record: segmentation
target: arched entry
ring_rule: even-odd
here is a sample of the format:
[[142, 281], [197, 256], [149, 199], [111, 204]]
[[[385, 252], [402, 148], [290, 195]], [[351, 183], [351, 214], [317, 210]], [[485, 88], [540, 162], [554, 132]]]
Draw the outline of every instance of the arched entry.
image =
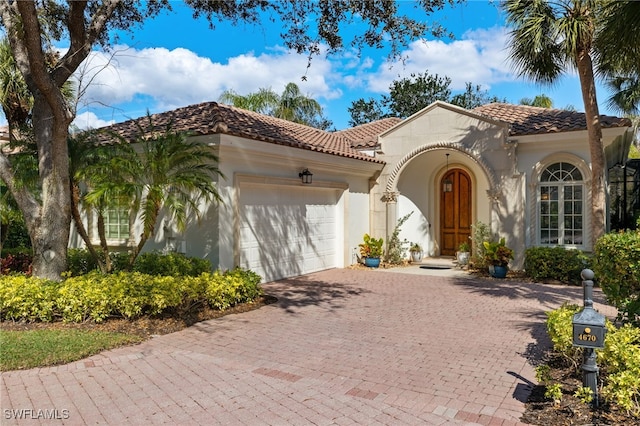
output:
[[461, 242], [469, 242], [469, 236], [471, 235], [472, 215], [472, 182], [468, 173], [462, 169], [457, 168], [448, 170], [442, 178], [439, 189], [441, 195], [440, 204], [440, 219], [441, 229], [440, 248], [441, 255], [454, 256]]

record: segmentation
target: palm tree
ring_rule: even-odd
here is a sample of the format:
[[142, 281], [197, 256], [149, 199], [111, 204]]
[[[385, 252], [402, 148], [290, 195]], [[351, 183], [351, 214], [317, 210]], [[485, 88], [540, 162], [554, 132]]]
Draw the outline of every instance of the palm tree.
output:
[[27, 87], [22, 75], [18, 69], [8, 41], [5, 37], [0, 40], [0, 104], [7, 120], [9, 127], [9, 134], [10, 142], [15, 142], [19, 137], [19, 128], [27, 124], [33, 104], [33, 98]]
[[606, 4], [604, 8], [604, 17], [602, 26], [596, 41], [601, 65], [601, 71], [607, 78], [607, 85], [613, 93], [608, 102], [609, 106], [617, 109], [626, 114], [638, 114], [640, 110], [640, 2], [634, 1], [613, 1]]
[[[104, 182], [110, 182], [114, 169], [113, 165], [118, 163], [117, 157], [125, 158], [129, 155], [135, 154], [129, 145], [100, 145], [95, 138], [99, 134], [94, 131], [88, 131], [79, 135], [70, 137], [68, 141], [70, 172], [71, 210], [73, 220], [78, 233], [101, 272], [106, 273], [111, 271], [111, 262], [108, 245], [104, 232], [104, 211], [118, 199], [109, 197], [113, 194], [104, 194], [91, 200], [86, 199], [90, 189]], [[102, 257], [97, 252], [86, 228], [80, 211], [81, 205], [87, 211], [92, 209], [97, 213], [98, 232]]]
[[554, 84], [562, 74], [572, 69], [576, 69], [579, 76], [585, 112], [590, 151], [592, 174], [592, 243], [605, 233], [605, 161], [602, 137], [602, 128], [596, 94], [592, 53], [595, 46], [594, 41], [599, 24], [598, 17], [602, 16], [600, 7], [603, 3], [596, 0], [557, 0], [552, 2], [544, 0], [508, 0], [503, 3], [507, 22], [512, 28], [509, 41], [510, 58], [520, 75], [542, 84]]
[[[210, 148], [187, 138], [186, 134], [173, 131], [170, 124], [161, 132], [156, 132], [149, 116], [148, 127], [144, 129], [138, 124], [139, 135], [132, 143], [142, 148], [140, 153], [119, 136], [114, 135], [120, 142], [118, 155], [112, 155], [109, 161], [99, 163], [87, 168], [85, 173], [92, 176], [91, 180], [92, 188], [84, 198], [90, 205], [97, 206], [101, 213], [108, 205], [112, 206], [129, 207], [134, 215], [139, 216], [142, 222], [142, 232], [137, 243], [131, 252], [130, 261], [131, 267], [150, 237], [154, 235], [155, 229], [161, 210], [165, 209], [175, 223], [178, 230], [183, 231], [192, 214], [200, 218], [199, 206], [201, 202], [221, 201], [215, 182], [220, 177], [225, 177], [217, 167], [218, 158]], [[99, 227], [100, 239], [107, 245], [104, 236], [104, 226]]]
[[315, 100], [302, 94], [299, 87], [295, 83], [291, 82], [286, 85], [282, 94], [280, 96], [271, 89], [262, 88], [257, 92], [246, 95], [240, 95], [232, 90], [228, 90], [222, 93], [219, 100], [237, 107], [257, 112], [290, 121], [327, 130], [332, 124], [330, 121], [322, 117], [322, 106]]
[[322, 113], [322, 108], [319, 103], [315, 100], [302, 94], [298, 86], [294, 83], [290, 82], [286, 86], [281, 96], [280, 95], [278, 104], [273, 112], [273, 116], [290, 121], [302, 124], [308, 124], [311, 118]]
[[551, 98], [544, 94], [535, 96], [533, 99], [527, 98], [521, 99], [519, 103], [522, 105], [525, 105], [546, 108], [553, 108], [553, 102]]
[[279, 101], [279, 95], [271, 90], [272, 89], [260, 88], [258, 92], [241, 95], [232, 90], [228, 90], [223, 92], [219, 99], [221, 102], [228, 103], [236, 107], [264, 114], [269, 114], [270, 111], [276, 107]]

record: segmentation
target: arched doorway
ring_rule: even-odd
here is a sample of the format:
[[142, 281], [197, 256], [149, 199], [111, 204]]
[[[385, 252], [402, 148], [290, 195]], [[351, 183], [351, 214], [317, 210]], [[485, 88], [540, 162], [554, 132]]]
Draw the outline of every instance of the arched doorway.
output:
[[440, 239], [440, 249], [441, 255], [450, 256], [454, 256], [461, 242], [470, 242], [472, 219], [472, 182], [468, 173], [462, 169], [457, 168], [448, 170], [442, 178], [440, 183], [439, 190], [441, 195], [440, 204], [440, 222], [441, 226]]

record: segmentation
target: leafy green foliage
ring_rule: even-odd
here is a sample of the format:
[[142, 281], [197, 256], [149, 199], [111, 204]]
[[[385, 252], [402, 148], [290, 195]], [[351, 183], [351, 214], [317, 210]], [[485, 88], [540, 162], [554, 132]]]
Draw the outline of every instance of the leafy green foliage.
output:
[[[625, 324], [617, 329], [614, 324], [607, 320], [606, 324], [607, 332], [605, 336], [604, 348], [596, 351], [598, 364], [601, 368], [601, 375], [603, 384], [601, 393], [604, 399], [619, 406], [633, 416], [640, 417], [640, 401], [638, 397], [640, 393], [640, 328], [636, 327], [631, 324]], [[579, 347], [573, 347], [573, 315], [582, 309], [575, 304], [563, 304], [561, 308], [547, 313], [547, 330], [553, 345], [554, 352], [560, 355], [577, 367], [580, 363], [582, 351]], [[587, 401], [588, 397], [586, 391], [579, 389], [577, 396]], [[540, 377], [551, 377], [541, 370]]]
[[[27, 228], [25, 223], [24, 218], [17, 208], [11, 209], [2, 205], [2, 197], [0, 200], [0, 225], [2, 242], [1, 246], [3, 250], [3, 253], [6, 248], [27, 248], [31, 246], [31, 243]], [[0, 192], [8, 191], [0, 186]]]
[[413, 213], [413, 211], [398, 220], [393, 232], [389, 239], [387, 249], [386, 262], [393, 264], [401, 264], [405, 258], [407, 241], [400, 241], [399, 236], [400, 231], [403, 224], [410, 218]]
[[[190, 276], [196, 276], [206, 272], [210, 272], [212, 268], [210, 260], [192, 257], [188, 257], [180, 253], [171, 252], [164, 254], [160, 252], [147, 252], [140, 255], [134, 263], [132, 270], [145, 274], [153, 275]], [[77, 276], [89, 273], [98, 269], [98, 267], [92, 255], [86, 249], [69, 249], [68, 254], [69, 276]], [[116, 272], [129, 270], [129, 253], [124, 252], [120, 253], [112, 252], [110, 254], [112, 265], [112, 270]]]
[[484, 256], [486, 265], [504, 266], [506, 267], [508, 265], [509, 261], [513, 259], [514, 255], [513, 249], [507, 247], [505, 242], [505, 238], [501, 238], [500, 240], [496, 241], [483, 241], [485, 252]]
[[197, 276], [203, 273], [212, 271], [211, 263], [206, 259], [185, 256], [184, 254], [171, 252], [166, 254], [155, 252], [147, 252], [140, 255], [134, 264], [133, 270], [139, 272], [150, 275]]
[[97, 269], [98, 265], [94, 257], [85, 249], [80, 249], [70, 248], [67, 252], [68, 275], [75, 276], [86, 274]]
[[0, 283], [0, 320], [49, 321], [60, 319], [67, 322], [79, 322], [88, 320], [101, 322], [111, 317], [117, 317], [131, 319], [146, 315], [156, 315], [171, 309], [175, 309], [185, 311], [196, 305], [207, 303], [213, 308], [224, 309], [239, 303], [250, 302], [262, 294], [260, 285], [261, 277], [253, 272], [237, 268], [228, 272], [203, 273], [198, 276], [170, 276], [150, 275], [137, 272], [128, 273], [122, 272], [104, 275], [96, 271], [82, 276], [71, 277], [60, 283], [21, 276], [12, 276], [4, 278]]
[[577, 366], [579, 362], [581, 351], [577, 348], [573, 346], [573, 326], [572, 322], [574, 313], [575, 314], [582, 309], [576, 304], [564, 303], [560, 308], [547, 313], [547, 319], [546, 323], [547, 331], [553, 345], [553, 350], [564, 358], [564, 359]]
[[210, 275], [204, 274], [203, 276], [207, 277], [206, 296], [206, 300], [211, 307], [223, 310], [238, 303], [248, 302], [260, 296], [262, 292], [259, 286], [260, 276], [250, 271], [237, 268], [228, 272], [223, 274], [218, 271]]
[[640, 328], [627, 324], [617, 329], [611, 325], [608, 326], [604, 349], [598, 352], [598, 360], [606, 372], [602, 394], [604, 398], [615, 403], [636, 417], [640, 417]]
[[465, 91], [453, 96], [450, 88], [451, 80], [448, 76], [442, 77], [437, 74], [430, 74], [426, 73], [412, 73], [410, 77], [392, 81], [389, 87], [389, 95], [383, 95], [380, 100], [369, 98], [368, 100], [360, 99], [353, 101], [348, 110], [351, 118], [349, 124], [353, 126], [364, 124], [384, 118], [391, 117], [406, 118], [423, 109], [436, 101], [445, 101], [464, 108], [471, 109], [490, 102], [506, 101], [491, 96], [478, 85], [474, 85], [470, 82], [466, 83]]
[[566, 249], [562, 247], [531, 247], [525, 250], [525, 257], [524, 268], [527, 276], [536, 281], [556, 280], [568, 284], [580, 284], [582, 280], [581, 275], [582, 270], [589, 267], [590, 257], [582, 251], [578, 250]]
[[535, 367], [535, 376], [538, 383], [545, 384], [549, 383], [552, 379], [550, 374], [551, 370], [550, 366], [546, 364], [541, 364]]
[[585, 404], [590, 404], [593, 400], [593, 396], [594, 398], [593, 392], [590, 387], [579, 387], [576, 391], [574, 395], [582, 402]]
[[640, 232], [636, 231], [623, 232], [606, 234], [598, 240], [594, 249], [593, 269], [598, 283], [607, 297], [607, 301], [617, 308], [619, 313], [619, 319], [624, 322], [629, 322], [640, 326]]
[[360, 251], [360, 255], [364, 258], [380, 258], [383, 254], [383, 239], [381, 238], [377, 239], [372, 237], [368, 234], [365, 234], [363, 238], [364, 242], [359, 245]]
[[474, 267], [479, 268], [484, 268], [488, 266], [485, 259], [485, 251], [484, 242], [490, 240], [490, 230], [488, 225], [478, 221], [472, 225], [472, 254], [471, 261]]
[[228, 90], [222, 93], [220, 97], [220, 101], [230, 103], [234, 106], [272, 116], [278, 118], [298, 123], [325, 130], [332, 126], [332, 122], [323, 116], [323, 109], [319, 102], [312, 98], [304, 95], [297, 84], [290, 82], [286, 86], [281, 96], [269, 88], [261, 88], [256, 92], [245, 95], [239, 95], [232, 90]]
[[57, 296], [57, 284], [47, 280], [27, 277], [23, 275], [13, 275], [3, 277], [0, 281], [0, 320], [12, 320], [16, 321], [20, 320], [31, 321], [50, 321], [54, 318], [55, 306], [55, 300]]
[[547, 386], [544, 395], [547, 398], [553, 400], [554, 404], [557, 405], [561, 402], [562, 398], [562, 388], [560, 383], [555, 383]]

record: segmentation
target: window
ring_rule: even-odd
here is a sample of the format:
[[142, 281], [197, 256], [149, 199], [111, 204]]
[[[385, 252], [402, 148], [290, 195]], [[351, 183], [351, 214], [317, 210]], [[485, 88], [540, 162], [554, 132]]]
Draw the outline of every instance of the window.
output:
[[105, 235], [107, 239], [118, 240], [125, 240], [129, 238], [129, 211], [125, 208], [114, 207], [106, 209], [104, 217], [105, 223]]
[[583, 245], [583, 222], [584, 190], [582, 173], [573, 164], [562, 162], [551, 165], [544, 170], [540, 178], [540, 194], [539, 215], [540, 245]]

